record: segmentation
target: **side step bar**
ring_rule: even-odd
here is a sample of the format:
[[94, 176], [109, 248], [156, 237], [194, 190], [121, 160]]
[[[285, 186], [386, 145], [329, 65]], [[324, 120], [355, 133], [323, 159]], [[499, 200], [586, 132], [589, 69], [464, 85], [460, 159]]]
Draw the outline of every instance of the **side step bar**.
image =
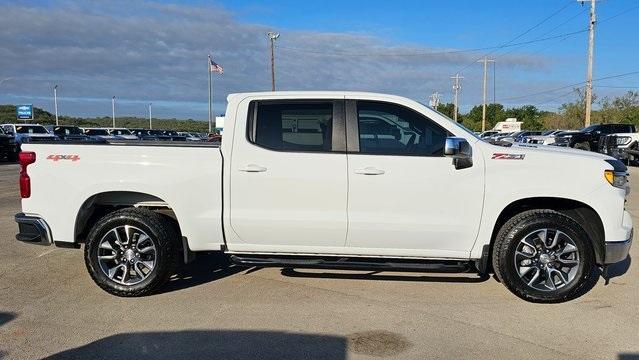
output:
[[437, 261], [429, 260], [414, 260], [370, 258], [350, 257], [312, 257], [308, 256], [302, 257], [263, 255], [265, 256], [253, 255], [231, 255], [230, 260], [235, 264], [240, 266], [255, 267], [279, 267], [308, 268], [350, 270], [387, 271], [443, 272], [448, 273], [454, 273], [476, 271], [474, 266], [469, 262], [462, 261], [446, 260]]

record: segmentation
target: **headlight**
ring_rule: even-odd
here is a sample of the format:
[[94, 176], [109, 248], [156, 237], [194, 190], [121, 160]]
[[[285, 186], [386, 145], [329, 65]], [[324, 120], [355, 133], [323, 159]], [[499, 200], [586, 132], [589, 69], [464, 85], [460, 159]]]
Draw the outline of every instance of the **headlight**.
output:
[[613, 186], [615, 187], [624, 189], [626, 187], [627, 181], [627, 175], [629, 175], [625, 172], [617, 172], [613, 170], [605, 170], [604, 172], [604, 176], [607, 181]]
[[616, 138], [616, 144], [619, 145], [625, 145], [631, 142], [631, 137], [621, 136]]

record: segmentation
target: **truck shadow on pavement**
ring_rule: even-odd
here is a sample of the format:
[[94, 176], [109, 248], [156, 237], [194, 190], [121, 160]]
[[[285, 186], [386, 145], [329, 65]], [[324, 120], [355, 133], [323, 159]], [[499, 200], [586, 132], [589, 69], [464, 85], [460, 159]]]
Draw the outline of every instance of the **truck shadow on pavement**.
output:
[[13, 313], [3, 312], [0, 312], [0, 326], [4, 325], [4, 324], [9, 322], [15, 318], [17, 316]]
[[159, 290], [159, 293], [165, 293], [193, 287], [234, 275], [248, 269], [245, 267], [230, 265], [228, 258], [221, 254], [215, 253], [200, 253], [193, 262], [179, 267], [176, 274], [170, 279], [168, 283]]
[[278, 331], [224, 330], [190, 330], [192, 331], [123, 333], [107, 337], [76, 348], [70, 349], [47, 357], [47, 359], [188, 359], [206, 358], [216, 359], [346, 359], [347, 355], [348, 339], [341, 336], [294, 333]]

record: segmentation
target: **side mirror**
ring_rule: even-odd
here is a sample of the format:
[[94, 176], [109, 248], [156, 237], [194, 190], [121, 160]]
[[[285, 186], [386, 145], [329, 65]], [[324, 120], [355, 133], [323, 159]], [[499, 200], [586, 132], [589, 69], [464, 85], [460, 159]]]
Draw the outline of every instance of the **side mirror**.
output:
[[444, 155], [453, 159], [453, 164], [456, 169], [462, 169], [467, 168], [472, 166], [472, 149], [470, 145], [466, 139], [457, 137], [447, 137], [445, 141]]

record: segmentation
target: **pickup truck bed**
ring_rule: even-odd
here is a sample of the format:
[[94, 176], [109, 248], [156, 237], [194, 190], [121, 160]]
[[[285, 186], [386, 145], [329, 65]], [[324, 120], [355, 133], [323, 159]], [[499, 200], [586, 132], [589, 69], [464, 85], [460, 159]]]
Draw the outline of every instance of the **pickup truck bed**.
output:
[[[23, 144], [23, 151], [36, 151], [38, 158], [28, 169], [31, 179], [31, 197], [22, 200], [23, 213], [44, 218], [50, 226], [52, 238], [57, 242], [73, 243], [82, 239], [86, 232], [76, 232], [76, 228], [82, 228], [89, 219], [84, 217], [93, 207], [100, 206], [118, 208], [123, 206], [168, 207], [176, 216], [183, 236], [187, 238], [190, 250], [219, 250], [223, 242], [221, 218], [222, 158], [219, 146], [205, 143], [185, 143], [114, 142], [79, 144], [66, 144], [62, 142]], [[69, 219], [69, 214], [75, 214], [76, 218]]]

